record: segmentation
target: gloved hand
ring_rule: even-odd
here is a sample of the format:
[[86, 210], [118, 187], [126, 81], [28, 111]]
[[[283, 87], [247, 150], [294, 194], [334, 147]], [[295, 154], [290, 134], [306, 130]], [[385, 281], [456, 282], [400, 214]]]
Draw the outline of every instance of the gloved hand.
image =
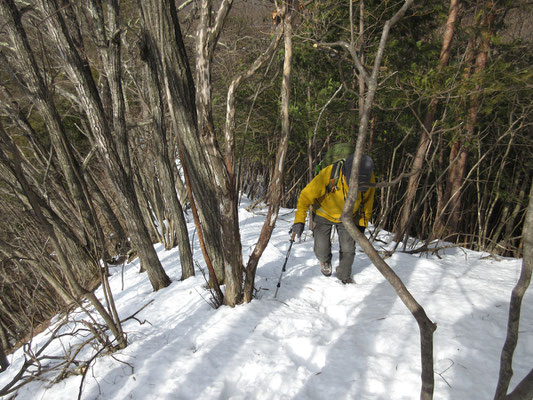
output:
[[289, 232], [291, 235], [291, 233], [295, 233], [298, 238], [300, 238], [303, 232], [304, 228], [304, 223], [296, 223], [294, 224], [293, 224]]

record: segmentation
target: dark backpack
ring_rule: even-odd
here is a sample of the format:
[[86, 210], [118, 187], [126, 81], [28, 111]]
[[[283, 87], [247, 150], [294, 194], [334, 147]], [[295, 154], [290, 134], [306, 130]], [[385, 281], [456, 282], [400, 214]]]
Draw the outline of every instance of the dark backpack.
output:
[[[373, 172], [374, 166], [373, 160], [369, 155], [363, 154], [360, 161], [358, 179], [359, 191], [365, 191], [369, 189], [371, 185], [371, 177]], [[353, 156], [349, 156], [345, 161], [342, 166], [346, 181], [349, 182], [350, 180], [353, 161]]]

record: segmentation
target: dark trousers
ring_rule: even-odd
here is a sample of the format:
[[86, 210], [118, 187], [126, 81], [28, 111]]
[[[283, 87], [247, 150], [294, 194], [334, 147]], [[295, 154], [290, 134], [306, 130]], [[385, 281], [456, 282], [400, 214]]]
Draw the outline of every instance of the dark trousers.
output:
[[[313, 230], [314, 242], [314, 252], [317, 258], [321, 263], [326, 261], [331, 263], [332, 254], [331, 253], [331, 230], [334, 225], [338, 231], [340, 249], [339, 254], [339, 264], [336, 270], [338, 279], [344, 280], [351, 277], [352, 266], [355, 256], [355, 242], [350, 235], [342, 223], [335, 223], [315, 214], [314, 219], [315, 226]], [[362, 226], [357, 226], [360, 231], [364, 233], [366, 227]]]

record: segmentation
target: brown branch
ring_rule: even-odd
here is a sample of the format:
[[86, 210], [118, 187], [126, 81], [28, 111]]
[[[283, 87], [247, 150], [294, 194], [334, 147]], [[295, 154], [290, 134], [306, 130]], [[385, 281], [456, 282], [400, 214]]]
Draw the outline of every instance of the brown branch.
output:
[[54, 339], [58, 337], [57, 335], [60, 329], [66, 324], [67, 320], [65, 320], [55, 328], [50, 337], [42, 347], [33, 355], [28, 359], [25, 355], [25, 360], [18, 373], [14, 376], [10, 382], [0, 389], [0, 397], [4, 396], [17, 390], [34, 379], [35, 379], [35, 375], [25, 379], [22, 383], [16, 385], [19, 381], [23, 379], [25, 372], [38, 361], [44, 358], [39, 358], [43, 351], [51, 344]]
[[152, 299], [133, 314], [120, 321], [121, 324], [131, 319], [136, 319], [135, 316], [144, 309], [148, 306], [153, 303], [154, 299]]
[[420, 171], [418, 168], [417, 170], [413, 170], [409, 172], [404, 172], [402, 173], [394, 179], [390, 181], [384, 182], [378, 182], [374, 184], [371, 183], [369, 186], [371, 187], [380, 188], [389, 187], [393, 186], [397, 184], [403, 179], [408, 178], [412, 176]]

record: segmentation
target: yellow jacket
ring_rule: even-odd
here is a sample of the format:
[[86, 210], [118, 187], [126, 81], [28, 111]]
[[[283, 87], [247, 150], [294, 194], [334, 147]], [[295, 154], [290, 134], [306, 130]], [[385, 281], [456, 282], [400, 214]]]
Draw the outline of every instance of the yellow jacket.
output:
[[[319, 173], [302, 191], [298, 200], [294, 223], [305, 223], [307, 212], [310, 206], [314, 205], [316, 215], [323, 217], [335, 223], [339, 223], [342, 212], [348, 192], [348, 186], [344, 174], [340, 171], [339, 182], [340, 188], [332, 193], [326, 194], [327, 190], [327, 186], [330, 182], [330, 178], [333, 164], [322, 169]], [[375, 188], [371, 186], [368, 190], [359, 192], [353, 210], [354, 217], [358, 216], [357, 224], [366, 227], [370, 219], [373, 206]], [[375, 184], [375, 177], [372, 172], [370, 182]], [[317, 202], [322, 198], [318, 204]]]

